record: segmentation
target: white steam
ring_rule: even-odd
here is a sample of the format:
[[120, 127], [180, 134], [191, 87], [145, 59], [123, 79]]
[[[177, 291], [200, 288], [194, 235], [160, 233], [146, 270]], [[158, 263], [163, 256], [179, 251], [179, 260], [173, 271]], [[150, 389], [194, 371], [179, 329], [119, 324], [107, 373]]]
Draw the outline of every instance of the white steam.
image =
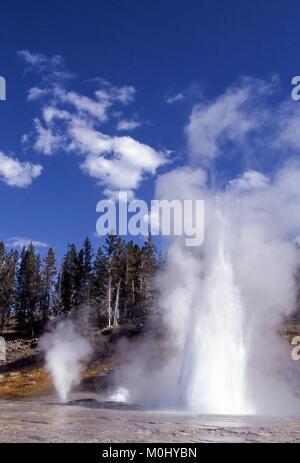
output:
[[115, 402], [126, 403], [129, 401], [130, 396], [129, 392], [126, 388], [120, 387], [114, 391], [114, 392], [109, 395], [109, 401]]
[[61, 401], [65, 402], [72, 388], [80, 383], [80, 375], [86, 363], [89, 359], [92, 353], [92, 349], [90, 343], [80, 334], [76, 330], [72, 322], [68, 320], [60, 322], [53, 331], [44, 334], [40, 342], [40, 346], [45, 355], [46, 365], [46, 369], [51, 376], [53, 383]]
[[[161, 295], [160, 306], [168, 333], [168, 342], [157, 348], [155, 341], [146, 343], [131, 352], [127, 363], [120, 373], [119, 384], [129, 389], [131, 401], [164, 408], [181, 408], [198, 413], [233, 414], [291, 414], [300, 412], [299, 402], [295, 393], [299, 383], [298, 363], [291, 360], [291, 348], [285, 337], [280, 334], [282, 323], [295, 312], [297, 291], [295, 277], [299, 264], [299, 247], [296, 240], [300, 233], [300, 164], [295, 161], [299, 155], [300, 140], [299, 133], [300, 116], [299, 107], [287, 101], [268, 104], [268, 100], [278, 89], [278, 79], [274, 78], [267, 82], [249, 78], [244, 78], [213, 101], [195, 105], [185, 130], [189, 152], [188, 160], [191, 164], [164, 174], [156, 181], [156, 199], [201, 199], [205, 201], [205, 231], [204, 244], [199, 248], [186, 248], [182, 239], [176, 239], [169, 248], [165, 267], [157, 280]], [[244, 165], [251, 166], [235, 178], [228, 178], [228, 172], [235, 168], [241, 172]], [[265, 164], [267, 156], [270, 175], [252, 167]]]
[[[185, 248], [183, 240], [177, 240], [170, 246], [165, 267], [158, 279], [161, 295], [160, 305], [164, 315], [164, 324], [169, 330], [168, 357], [155, 366], [151, 355], [155, 347], [147, 345], [138, 348], [138, 355], [133, 354], [120, 375], [121, 385], [129, 388], [131, 401], [164, 408], [183, 408], [192, 412], [220, 414], [292, 414], [300, 411], [299, 403], [295, 396], [293, 382], [297, 365], [290, 358], [290, 347], [285, 337], [279, 334], [283, 321], [295, 312], [296, 292], [295, 276], [299, 263], [299, 249], [293, 241], [300, 231], [300, 169], [296, 164], [282, 168], [273, 178], [262, 180], [262, 176], [252, 173], [230, 183], [225, 190], [213, 190], [201, 183], [195, 184], [196, 171], [186, 168], [169, 173], [160, 178], [157, 184], [157, 197], [176, 198], [204, 198], [206, 208], [204, 245], [199, 248]], [[174, 176], [179, 176], [185, 181], [177, 185], [175, 194], [172, 186]], [[199, 179], [206, 179], [199, 171]]]
[[207, 263], [206, 273], [199, 296], [198, 304], [194, 306], [190, 322], [193, 322], [194, 327], [190, 326], [190, 335], [185, 347], [183, 357], [180, 389], [184, 403], [189, 409], [209, 413], [232, 414], [251, 413], [252, 409], [246, 394], [247, 334], [244, 323], [243, 303], [240, 290], [235, 281], [233, 268], [227, 246], [226, 239], [225, 223], [221, 212], [217, 208], [215, 220], [217, 241], [211, 257]]

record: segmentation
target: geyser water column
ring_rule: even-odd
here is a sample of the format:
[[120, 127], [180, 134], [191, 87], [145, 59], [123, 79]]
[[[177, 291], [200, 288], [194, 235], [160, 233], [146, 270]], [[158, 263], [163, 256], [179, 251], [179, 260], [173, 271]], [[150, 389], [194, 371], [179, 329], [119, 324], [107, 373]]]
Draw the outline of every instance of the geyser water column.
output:
[[71, 320], [66, 320], [60, 322], [52, 331], [46, 332], [42, 337], [40, 341], [40, 347], [43, 352], [44, 350], [46, 365], [45, 364], [46, 371], [50, 374], [55, 388], [61, 401], [66, 402], [71, 389], [79, 384], [81, 379], [80, 375], [85, 366], [92, 354], [92, 348], [88, 340], [79, 333]]
[[187, 339], [183, 357], [182, 369], [180, 381], [181, 396], [186, 407], [193, 412], [213, 414], [250, 414], [254, 412], [247, 398], [246, 374], [247, 354], [247, 336], [244, 324], [243, 303], [239, 289], [236, 285], [234, 272], [231, 262], [226, 222], [219, 209], [215, 215], [213, 237], [210, 241], [205, 273], [200, 285], [198, 298], [194, 302], [190, 328], [191, 332]]

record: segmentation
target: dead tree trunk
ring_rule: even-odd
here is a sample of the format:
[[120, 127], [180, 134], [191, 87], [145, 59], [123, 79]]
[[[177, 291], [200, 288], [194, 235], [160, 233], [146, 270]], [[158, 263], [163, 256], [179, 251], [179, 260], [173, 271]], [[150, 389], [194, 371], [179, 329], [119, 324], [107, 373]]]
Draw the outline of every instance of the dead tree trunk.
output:
[[113, 324], [116, 328], [119, 324], [119, 298], [120, 286], [120, 282], [119, 280], [117, 287], [116, 297], [115, 304], [114, 315]]
[[110, 258], [108, 269], [108, 327], [111, 327], [112, 325], [112, 306], [111, 308], [112, 300], [112, 286], [111, 267], [111, 260]]

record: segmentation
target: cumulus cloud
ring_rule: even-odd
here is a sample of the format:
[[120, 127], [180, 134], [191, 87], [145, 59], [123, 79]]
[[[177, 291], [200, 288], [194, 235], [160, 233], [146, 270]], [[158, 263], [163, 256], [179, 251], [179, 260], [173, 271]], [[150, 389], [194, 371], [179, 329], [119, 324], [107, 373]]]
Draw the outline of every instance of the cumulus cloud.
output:
[[83, 155], [84, 160], [80, 162], [81, 169], [90, 176], [98, 180], [100, 185], [105, 188], [104, 193], [113, 197], [116, 190], [126, 190], [131, 195], [139, 186], [145, 175], [154, 175], [159, 167], [166, 163], [166, 153], [156, 150], [145, 144], [141, 143], [129, 136], [110, 136], [103, 133], [92, 124], [88, 118], [62, 110], [51, 107], [45, 107], [43, 111], [44, 127], [38, 118], [35, 122], [35, 136], [34, 149], [43, 154], [50, 155], [59, 149]]
[[42, 166], [38, 164], [33, 164], [29, 162], [22, 162], [7, 155], [0, 151], [0, 178], [8, 185], [12, 187], [16, 187], [23, 188], [29, 186], [35, 178], [39, 177], [42, 171]]
[[192, 155], [200, 157], [205, 160], [211, 160], [217, 157], [222, 151], [222, 145], [225, 140], [240, 144], [244, 142], [247, 135], [252, 131], [258, 128], [265, 119], [266, 115], [264, 111], [253, 104], [258, 97], [269, 93], [272, 88], [273, 84], [268, 85], [264, 82], [248, 78], [243, 80], [240, 86], [235, 85], [226, 90], [225, 93], [217, 98], [212, 102], [205, 104], [198, 104], [194, 107], [188, 124], [186, 130], [189, 148]]
[[115, 103], [119, 103], [126, 106], [134, 101], [136, 92], [135, 87], [128, 85], [118, 87], [113, 85], [104, 79], [93, 79], [93, 82], [98, 83], [100, 87], [94, 93], [93, 99], [70, 89], [67, 90], [68, 81], [75, 78], [75, 74], [72, 73], [67, 69], [64, 58], [60, 55], [48, 56], [41, 53], [34, 53], [28, 50], [22, 50], [17, 53], [25, 64], [25, 72], [31, 72], [39, 75], [42, 82], [46, 87], [35, 86], [29, 89], [27, 99], [31, 101], [37, 100], [44, 96], [49, 95], [54, 102], [66, 103], [74, 106], [77, 111], [82, 111], [97, 119], [101, 122], [107, 121], [107, 110]]
[[[196, 197], [202, 198], [201, 192], [206, 185], [207, 181], [207, 173], [202, 168], [194, 169], [189, 166], [179, 167], [159, 176], [156, 180], [155, 187], [155, 198], [162, 199], [164, 198], [172, 200], [177, 198], [192, 199]], [[171, 185], [176, 185], [176, 188], [172, 188]]]
[[48, 106], [47, 106], [43, 108], [43, 118], [46, 123], [49, 124], [55, 119], [66, 120], [70, 120], [71, 116], [69, 112], [64, 110], [60, 110], [54, 107]]
[[[42, 74], [46, 72], [51, 72], [51, 84], [44, 89], [39, 87], [32, 87], [28, 95], [29, 101], [38, 100], [43, 96], [49, 98], [42, 108], [42, 117], [34, 119], [34, 131], [23, 138], [24, 143], [31, 143], [35, 150], [45, 155], [51, 155], [58, 151], [73, 152], [83, 156], [79, 166], [87, 174], [98, 181], [107, 196], [114, 197], [117, 190], [125, 190], [132, 196], [146, 175], [154, 175], [159, 167], [166, 163], [167, 153], [157, 150], [128, 136], [119, 136], [109, 135], [102, 129], [102, 125], [109, 122], [111, 108], [115, 105], [120, 105], [124, 108], [134, 101], [136, 92], [133, 86], [126, 85], [119, 87], [115, 86], [103, 79], [92, 79], [98, 87], [91, 97], [68, 88], [66, 80], [61, 84], [59, 78], [59, 73], [62, 69], [66, 69], [63, 59], [57, 56], [48, 59], [45, 55], [37, 55], [27, 51], [19, 52], [30, 70]], [[128, 117], [121, 111], [122, 118], [118, 121], [117, 130], [127, 131], [132, 130], [140, 125], [137, 116]]]
[[[249, 78], [242, 78], [238, 83], [231, 86], [221, 95], [212, 101], [194, 105], [190, 118], [185, 130], [190, 157], [195, 161], [207, 166], [215, 161], [220, 156], [229, 156], [233, 152], [237, 153], [241, 160], [260, 162], [269, 157], [275, 166], [274, 159], [280, 159], [298, 156], [300, 149], [300, 107], [291, 100], [285, 100], [271, 99], [278, 90], [278, 79], [275, 77], [269, 81], [265, 81]], [[252, 180], [255, 174], [251, 174]]]
[[105, 193], [109, 196], [114, 196], [114, 190], [125, 190], [132, 194], [139, 186], [145, 174], [154, 174], [157, 168], [165, 163], [166, 161], [163, 153], [156, 151], [148, 145], [142, 144], [130, 137], [110, 137], [102, 133], [84, 125], [75, 123], [70, 128], [70, 132], [73, 143], [72, 148], [80, 151], [86, 155], [84, 160], [81, 164], [82, 169], [92, 177], [97, 179], [101, 185], [105, 186]]
[[233, 188], [236, 188], [242, 190], [249, 190], [257, 188], [261, 188], [267, 186], [271, 180], [268, 178], [263, 174], [254, 170], [250, 170], [245, 172], [242, 175], [236, 179], [229, 181], [229, 186]]
[[88, 97], [79, 94], [73, 91], [67, 92], [61, 89], [57, 88], [55, 92], [55, 95], [58, 100], [64, 103], [68, 103], [74, 106], [77, 111], [85, 113], [97, 119], [101, 122], [107, 121], [107, 109], [112, 105], [109, 99], [99, 99], [98, 101]]
[[62, 145], [63, 141], [63, 137], [57, 134], [52, 131], [51, 127], [43, 127], [39, 119], [35, 119], [34, 123], [35, 123], [36, 138], [33, 147], [36, 151], [46, 155], [52, 155], [55, 151], [57, 149]]
[[185, 129], [190, 157], [206, 165], [213, 162], [217, 157], [234, 151], [247, 156], [252, 155], [257, 158], [282, 152], [282, 150], [291, 150], [300, 149], [300, 141], [298, 128], [300, 119], [300, 112], [298, 106], [285, 101], [271, 100], [272, 96], [278, 91], [278, 79], [275, 75], [271, 80], [267, 81], [244, 77], [238, 83], [231, 86], [222, 94], [212, 101], [194, 105], [188, 124]]

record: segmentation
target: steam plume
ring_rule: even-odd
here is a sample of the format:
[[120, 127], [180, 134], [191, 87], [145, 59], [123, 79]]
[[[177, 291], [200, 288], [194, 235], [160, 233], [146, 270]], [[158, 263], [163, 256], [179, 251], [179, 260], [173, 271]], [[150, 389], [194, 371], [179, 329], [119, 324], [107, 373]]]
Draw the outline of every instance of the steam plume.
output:
[[158, 193], [162, 184], [164, 196], [168, 190], [169, 200], [175, 174], [186, 180], [182, 185], [183, 195], [177, 187], [176, 197], [206, 198], [206, 228], [204, 246], [199, 249], [186, 248], [182, 239], [175, 241], [169, 248], [166, 265], [157, 282], [160, 288], [161, 296], [160, 304], [164, 315], [164, 322], [169, 332], [169, 357], [159, 365], [155, 365], [151, 353], [156, 347], [146, 345], [138, 348], [138, 355], [132, 353], [128, 363], [120, 375], [122, 385], [130, 390], [130, 401], [166, 408], [183, 408], [194, 412], [224, 414], [291, 414], [299, 410], [299, 404], [294, 394], [292, 382], [296, 366], [290, 356], [290, 347], [287, 341], [279, 332], [283, 321], [294, 312], [296, 296], [295, 272], [299, 264], [299, 250], [293, 240], [296, 231], [300, 229], [300, 215], [296, 205], [300, 200], [300, 168], [293, 164], [281, 169], [274, 177], [244, 189], [244, 183], [249, 175], [244, 176], [231, 183], [225, 191], [213, 191], [203, 185], [194, 186], [195, 170], [190, 177], [189, 169], [166, 174], [158, 183]]
[[80, 383], [80, 374], [91, 355], [92, 349], [88, 341], [80, 334], [76, 330], [72, 322], [68, 320], [60, 322], [54, 330], [43, 335], [40, 342], [40, 348], [45, 352], [46, 370], [50, 373], [53, 383], [61, 401], [65, 402], [72, 388]]

